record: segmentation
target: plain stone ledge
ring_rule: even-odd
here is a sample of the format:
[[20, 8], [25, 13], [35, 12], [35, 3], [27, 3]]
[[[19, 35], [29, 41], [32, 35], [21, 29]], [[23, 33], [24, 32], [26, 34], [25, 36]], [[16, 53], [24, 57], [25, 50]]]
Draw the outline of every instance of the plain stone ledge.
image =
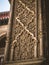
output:
[[30, 65], [34, 64], [32, 65], [36, 64], [35, 65], [43, 63], [45, 60], [44, 58], [37, 58], [35, 59], [29, 60], [25, 60], [19, 61], [21, 60], [17, 61], [9, 61], [11, 62], [7, 61], [6, 60], [5, 65]]

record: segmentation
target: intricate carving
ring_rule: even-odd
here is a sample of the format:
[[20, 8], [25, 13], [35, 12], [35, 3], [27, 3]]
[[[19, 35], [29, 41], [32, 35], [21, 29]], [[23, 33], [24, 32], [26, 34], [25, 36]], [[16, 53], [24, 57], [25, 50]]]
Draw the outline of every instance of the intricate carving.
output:
[[18, 1], [20, 0], [15, 0], [15, 9], [16, 13], [15, 11], [16, 16], [18, 16], [18, 14], [22, 12], [24, 10], [24, 6], [22, 6], [22, 4]]
[[[14, 60], [21, 60], [19, 59], [23, 60], [28, 59], [33, 59], [34, 57], [34, 49], [36, 37], [35, 36], [36, 30], [35, 32], [36, 27], [35, 20], [35, 1], [33, 0], [29, 1], [31, 0], [25, 0], [27, 1], [23, 0], [15, 0], [15, 13], [16, 11], [15, 18], [16, 18], [15, 22], [15, 26], [14, 30], [15, 34], [14, 33], [15, 37], [14, 35], [16, 42], [13, 44], [15, 44], [14, 51]], [[24, 3], [24, 1], [25, 1], [25, 2]]]
[[18, 21], [16, 21], [15, 32], [15, 36], [17, 36], [21, 31], [22, 29], [23, 31], [23, 28]]
[[[15, 53], [14, 58], [14, 60], [21, 59], [30, 59], [34, 57], [34, 48], [35, 40], [31, 38], [33, 37], [24, 30], [22, 34], [15, 40], [17, 40], [14, 51], [15, 51], [14, 55]], [[24, 37], [24, 35], [25, 35], [25, 36]]]
[[20, 13], [22, 14], [18, 16], [20, 17], [18, 17], [20, 21], [25, 25], [23, 26], [27, 26], [29, 22], [30, 23], [34, 18], [34, 14], [33, 14], [26, 9], [25, 9], [23, 13]]
[[24, 1], [26, 0], [21, 0], [23, 4], [24, 2], [25, 6], [27, 6], [30, 10], [35, 11], [35, 7], [34, 9], [35, 5], [35, 0], [28, 0]]

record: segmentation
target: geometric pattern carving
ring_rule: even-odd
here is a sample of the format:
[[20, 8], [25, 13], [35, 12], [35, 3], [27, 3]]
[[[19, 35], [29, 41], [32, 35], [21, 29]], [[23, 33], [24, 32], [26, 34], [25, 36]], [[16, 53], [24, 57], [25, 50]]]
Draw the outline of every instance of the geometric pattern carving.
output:
[[[15, 60], [20, 59], [32, 59], [34, 56], [34, 48], [35, 40], [31, 38], [33, 37], [24, 30], [20, 36], [16, 39], [17, 41], [15, 46], [15, 50], [13, 51], [15, 51], [14, 55], [15, 53], [14, 58]], [[25, 36], [24, 37], [24, 35], [25, 35]]]
[[[17, 40], [16, 41], [14, 49], [14, 60], [20, 60], [29, 59], [33, 59], [34, 57], [34, 49], [36, 37], [35, 36], [36, 31], [34, 30], [36, 30], [35, 17], [35, 0], [15, 0], [15, 20], [16, 18], [15, 22], [16, 24], [14, 25], [16, 25], [14, 30], [15, 34], [15, 39], [13, 40]], [[13, 37], [13, 36], [12, 35], [12, 37]]]

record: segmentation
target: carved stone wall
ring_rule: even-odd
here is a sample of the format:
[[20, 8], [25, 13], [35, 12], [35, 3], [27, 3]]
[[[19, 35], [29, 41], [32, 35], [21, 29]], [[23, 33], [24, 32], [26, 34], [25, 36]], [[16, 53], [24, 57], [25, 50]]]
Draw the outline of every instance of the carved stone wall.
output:
[[[45, 33], [43, 32], [47, 30], [43, 29], [45, 28], [44, 22], [42, 18], [43, 18], [42, 15], [41, 0], [12, 0], [11, 3], [12, 11], [11, 9], [12, 14], [11, 12], [11, 16], [10, 20], [11, 18], [9, 25], [10, 23], [10, 30], [7, 32], [9, 32], [9, 36], [6, 38], [8, 38], [7, 41], [7, 48], [6, 46], [7, 50], [4, 52], [6, 52], [5, 55], [5, 60], [9, 59], [8, 60], [8, 61], [12, 61], [23, 60], [32, 60], [36, 58], [37, 59], [42, 58], [42, 60], [44, 55], [42, 54], [44, 54], [43, 51], [43, 43], [44, 45], [43, 39], [44, 39], [47, 37], [44, 35], [47, 35], [42, 33]], [[45, 38], [43, 37], [45, 36]]]

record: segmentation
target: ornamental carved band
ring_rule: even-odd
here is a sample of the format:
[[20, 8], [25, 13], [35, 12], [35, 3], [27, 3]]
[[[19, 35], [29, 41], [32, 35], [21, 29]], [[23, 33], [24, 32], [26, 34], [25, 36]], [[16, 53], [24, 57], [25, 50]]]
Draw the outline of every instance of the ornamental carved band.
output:
[[[23, 60], [32, 59], [36, 57], [37, 59], [37, 56], [42, 56], [43, 55], [43, 51], [41, 50], [43, 50], [42, 43], [43, 45], [42, 40], [42, 35], [43, 37], [42, 32], [42, 25], [41, 10], [41, 6], [40, 4], [38, 8], [37, 6], [37, 2], [40, 3], [41, 3], [41, 0], [39, 0], [39, 2], [36, 0], [13, 0], [14, 2], [13, 8], [12, 11], [13, 15], [12, 16], [12, 22], [11, 20], [12, 24], [11, 31], [12, 29], [10, 36], [11, 34], [11, 39], [9, 40], [10, 42], [9, 47], [11, 48], [7, 50], [9, 50], [9, 55], [10, 53], [9, 58], [9, 60], [15, 60], [13, 61], [19, 60]], [[37, 13], [37, 9], [38, 11], [38, 16]], [[6, 55], [8, 56], [8, 52]], [[38, 17], [38, 21], [37, 19]], [[12, 3], [11, 4], [12, 6]]]
[[[17, 41], [13, 43], [15, 44], [14, 51], [14, 58], [12, 59], [17, 60], [21, 60], [30, 59], [34, 58], [34, 52], [35, 38], [36, 38], [35, 35], [36, 24], [35, 23], [35, 0], [25, 0], [27, 1], [23, 0], [15, 0], [15, 9], [14, 13], [15, 11], [14, 16], [15, 14], [14, 18], [15, 16], [15, 21], [13, 25], [13, 28], [15, 24], [15, 27], [13, 31], [14, 31], [14, 35], [12, 34], [14, 37], [13, 41], [15, 40]], [[12, 43], [11, 42], [11, 44], [12, 44]], [[12, 52], [12, 51], [11, 50], [11, 52]]]

